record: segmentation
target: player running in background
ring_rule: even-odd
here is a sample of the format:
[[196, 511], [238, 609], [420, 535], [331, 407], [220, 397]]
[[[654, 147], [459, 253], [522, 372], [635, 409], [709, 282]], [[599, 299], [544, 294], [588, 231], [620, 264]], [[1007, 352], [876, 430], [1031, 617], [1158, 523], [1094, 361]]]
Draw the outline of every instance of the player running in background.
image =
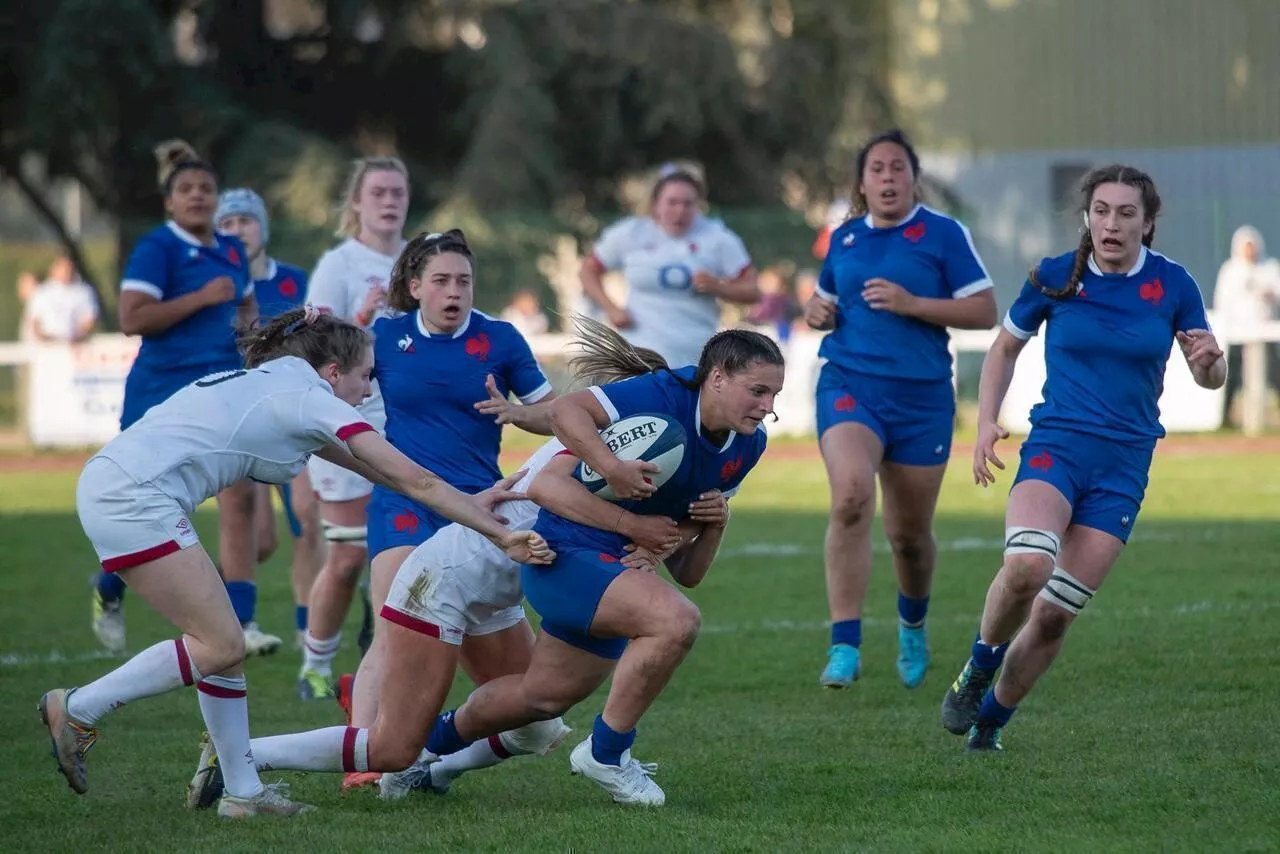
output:
[[[570, 768], [602, 785], [616, 802], [660, 806], [666, 797], [630, 753], [638, 723], [693, 646], [701, 622], [699, 608], [653, 571], [663, 558], [675, 582], [690, 588], [700, 583], [713, 562], [728, 521], [727, 501], [763, 454], [767, 437], [761, 425], [783, 383], [783, 358], [776, 344], [761, 333], [728, 329], [708, 341], [696, 367], [665, 370], [571, 394], [551, 405], [556, 437], [569, 449], [547, 465], [529, 488], [533, 501], [552, 503], [551, 494], [571, 489], [587, 491], [573, 474], [579, 460], [604, 475], [618, 499], [617, 513], [679, 521], [684, 545], [658, 553], [648, 566], [628, 566], [628, 538], [611, 527], [599, 528], [543, 508], [534, 526], [558, 555], [548, 567], [523, 566], [522, 582], [528, 602], [541, 617], [541, 629], [526, 673], [495, 679], [476, 689], [460, 709], [438, 717], [427, 744], [428, 751], [441, 757], [464, 749], [476, 740], [562, 714], [586, 698], [612, 674], [613, 680], [602, 714], [596, 717], [592, 734], [571, 752]], [[618, 460], [597, 433], [610, 423], [641, 413], [663, 413], [677, 420], [687, 433], [687, 449], [678, 469], [662, 487], [656, 488], [644, 476], [656, 468], [651, 462]], [[619, 365], [635, 363], [636, 357], [621, 339], [613, 339]]]
[[875, 515], [876, 475], [884, 496], [883, 523], [898, 581], [899, 640], [898, 671], [902, 683], [912, 689], [923, 681], [929, 660], [925, 622], [936, 558], [932, 524], [951, 445], [956, 414], [947, 328], [990, 328], [998, 319], [991, 281], [966, 228], [956, 220], [918, 204], [916, 197], [920, 168], [917, 154], [900, 131], [886, 131], [869, 140], [858, 153], [854, 216], [833, 232], [816, 293], [805, 306], [805, 320], [813, 329], [830, 331], [821, 344], [820, 355], [827, 360], [819, 375], [816, 416], [820, 445], [832, 493], [824, 561], [832, 628], [828, 662], [819, 679], [823, 686], [846, 689], [861, 675], [861, 617], [872, 566], [871, 526]]
[[[344, 196], [337, 235], [345, 240], [322, 256], [313, 272], [308, 291], [308, 302], [367, 329], [384, 307], [392, 269], [405, 243], [403, 233], [409, 198], [408, 174], [402, 162], [393, 158], [361, 158], [354, 161]], [[340, 630], [367, 559], [366, 538], [366, 511], [373, 484], [356, 474], [314, 457], [307, 468], [319, 500], [324, 533], [329, 545], [323, 566], [312, 588], [298, 689], [303, 699], [333, 696], [332, 663], [340, 644]], [[386, 419], [376, 381], [373, 395], [360, 407], [367, 420], [381, 431]], [[365, 598], [365, 624], [371, 641], [373, 612]]]
[[968, 750], [1001, 750], [1000, 735], [1016, 708], [1056, 658], [1067, 630], [1106, 578], [1133, 530], [1145, 491], [1155, 444], [1164, 434], [1157, 411], [1171, 346], [1177, 341], [1198, 386], [1221, 388], [1227, 371], [1221, 348], [1208, 328], [1202, 296], [1196, 282], [1182, 266], [1150, 249], [1162, 203], [1151, 177], [1137, 169], [1116, 164], [1090, 171], [1081, 184], [1081, 210], [1086, 225], [1075, 251], [1043, 260], [1031, 273], [985, 359], [981, 373], [978, 440], [972, 457], [975, 482], [985, 487], [995, 481], [988, 464], [1004, 469], [993, 447], [1009, 434], [998, 425], [998, 416], [1021, 350], [1043, 323], [1046, 327], [1044, 400], [1031, 411], [1032, 430], [1021, 448], [1021, 462], [1008, 499], [1004, 564], [991, 585], [971, 657], [942, 702], [942, 725], [955, 734], [967, 734]]
[[[704, 199], [702, 183], [688, 171], [667, 165], [650, 193], [650, 215], [626, 218], [606, 228], [579, 272], [585, 294], [604, 310], [610, 323], [632, 343], [658, 351], [672, 366], [696, 365], [704, 344], [720, 328], [720, 300], [751, 305], [761, 298], [751, 260], [740, 238], [718, 220], [708, 219], [698, 211]], [[629, 287], [626, 307], [617, 306], [605, 292], [602, 275], [608, 270], [621, 270]]]
[[[254, 320], [257, 311], [246, 249], [236, 237], [217, 234], [213, 223], [218, 194], [215, 171], [184, 142], [170, 141], [157, 146], [158, 175], [168, 221], [141, 238], [125, 264], [118, 309], [121, 332], [142, 337], [142, 344], [126, 380], [120, 429], [124, 430], [140, 419], [147, 411], [193, 381], [214, 372], [238, 368], [242, 362], [236, 348], [234, 328]], [[218, 494], [219, 556], [222, 571], [228, 579], [252, 579], [254, 566], [252, 482], [229, 484]], [[94, 633], [107, 649], [117, 652], [125, 650], [124, 580], [116, 574], [100, 572], [95, 579], [92, 601]], [[245, 622], [246, 646], [259, 653], [264, 636], [250, 620]]]
[[[272, 318], [303, 305], [307, 283], [306, 271], [277, 261], [266, 254], [270, 234], [266, 205], [258, 194], [248, 188], [236, 188], [222, 192], [215, 215], [215, 225], [220, 232], [237, 236], [245, 246], [259, 312], [263, 318]], [[291, 560], [291, 580], [294, 592], [296, 629], [300, 644], [306, 628], [306, 613], [310, 590], [323, 559], [318, 508], [305, 468], [291, 484], [283, 484], [279, 488], [293, 540]], [[227, 582], [228, 591], [242, 623], [246, 625], [246, 647], [272, 653], [279, 645], [280, 639], [256, 629], [256, 584], [251, 580]], [[279, 546], [270, 487], [258, 483], [255, 487], [256, 554], [258, 564], [265, 563]]]
[[[473, 255], [461, 230], [419, 235], [408, 243], [396, 264], [388, 293], [388, 306], [399, 314], [375, 322], [375, 374], [386, 412], [386, 437], [398, 450], [463, 492], [481, 492], [503, 476], [498, 464], [504, 422], [544, 436], [552, 433], [547, 405], [556, 395], [522, 335], [510, 324], [474, 310]], [[381, 608], [396, 572], [411, 552], [449, 522], [424, 506], [376, 485], [369, 506], [370, 595], [375, 614]], [[353, 686], [351, 726], [372, 727], [378, 708], [378, 678], [365, 678], [382, 666], [383, 652], [376, 633]], [[344, 785], [374, 784], [377, 775], [349, 776]], [[508, 394], [514, 393], [524, 405], [508, 406]]]
[[[418, 759], [433, 721], [445, 701], [459, 662], [477, 685], [502, 676], [525, 673], [534, 648], [534, 634], [525, 617], [519, 565], [470, 528], [449, 523], [416, 549], [400, 566], [381, 612], [374, 646], [362, 662], [357, 685], [377, 693], [376, 721], [365, 727], [334, 728], [254, 739], [252, 747], [259, 769], [362, 773], [356, 769], [381, 770], [381, 797], [397, 800], [414, 788], [444, 793], [463, 772], [493, 766], [515, 755], [550, 753], [570, 732], [559, 717], [536, 722], [477, 741], [465, 749], [440, 759], [430, 754]], [[546, 499], [550, 508], [619, 532], [660, 554], [673, 543], [678, 533], [669, 519], [624, 513], [620, 519], [618, 507], [574, 485]], [[659, 369], [666, 363], [653, 351], [636, 350], [637, 358], [621, 361], [611, 343], [617, 334], [584, 319], [582, 328], [596, 338], [581, 337], [582, 352], [569, 365], [576, 375], [598, 382], [612, 382]], [[494, 508], [514, 531], [532, 527], [540, 508], [523, 495], [536, 476], [565, 446], [553, 438], [520, 467], [523, 476], [512, 490], [521, 496]], [[212, 744], [207, 739], [187, 797], [190, 808], [208, 807], [221, 795], [224, 786]], [[376, 670], [367, 666], [382, 650], [384, 665]], [[395, 420], [393, 398], [389, 394], [390, 423]], [[623, 560], [639, 562], [640, 554]]]
[[288, 483], [313, 452], [416, 497], [450, 518], [478, 529], [515, 559], [544, 562], [552, 556], [541, 538], [528, 532], [512, 532], [497, 522], [488, 508], [511, 493], [464, 496], [393, 449], [353, 407], [369, 394], [373, 355], [366, 331], [311, 309], [291, 311], [242, 339], [246, 369], [204, 377], [156, 407], [88, 461], [77, 486], [77, 513], [107, 572], [124, 575], [140, 596], [183, 632], [180, 638], [155, 644], [107, 675], [81, 688], [49, 691], [40, 700], [40, 711], [50, 733], [58, 766], [76, 793], [87, 791], [84, 755], [96, 743], [100, 718], [127, 703], [195, 683], [204, 720], [222, 758], [227, 790], [217, 810], [224, 817], [299, 813], [303, 808], [260, 782], [250, 753], [244, 672], [245, 638], [217, 571], [199, 543], [189, 517], [200, 503], [230, 485], [249, 478], [264, 483]]

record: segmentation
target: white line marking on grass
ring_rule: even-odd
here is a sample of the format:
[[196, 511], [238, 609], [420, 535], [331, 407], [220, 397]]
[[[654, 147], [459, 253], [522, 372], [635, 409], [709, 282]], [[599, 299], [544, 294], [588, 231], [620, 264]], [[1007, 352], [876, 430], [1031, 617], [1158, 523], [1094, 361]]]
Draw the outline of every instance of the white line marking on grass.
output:
[[[751, 542], [738, 546], [724, 549], [718, 554], [723, 558], [752, 557], [803, 557], [823, 554], [821, 547], [805, 543], [785, 542]], [[1003, 549], [1005, 543], [1002, 538], [962, 537], [955, 539], [940, 541], [937, 548], [942, 552], [958, 552]], [[1137, 532], [1131, 536], [1129, 543], [1147, 542], [1204, 541], [1216, 539], [1216, 531], [1202, 530], [1191, 535], [1162, 532]], [[881, 554], [889, 554], [889, 545], [884, 542], [873, 543], [874, 552]]]
[[[1160, 609], [1147, 607], [1132, 609], [1108, 609], [1092, 604], [1081, 613], [1089, 620], [1100, 619], [1108, 622], [1130, 619], [1158, 619], [1181, 618], [1204, 615], [1253, 614], [1280, 610], [1280, 602], [1215, 602], [1207, 600]], [[830, 622], [825, 620], [793, 620], [780, 619], [743, 623], [705, 624], [700, 630], [702, 634], [717, 635], [757, 634], [767, 632], [813, 632], [829, 630]], [[0, 669], [14, 669], [55, 664], [84, 663], [103, 660], [123, 660], [128, 654], [118, 655], [101, 650], [77, 653], [64, 653], [55, 649], [46, 653], [14, 653], [0, 654]], [[973, 613], [930, 617], [929, 623], [977, 625], [981, 615]], [[863, 617], [862, 624], [869, 628], [897, 626], [897, 618]]]
[[65, 653], [55, 650], [44, 653], [8, 653], [0, 654], [0, 668], [16, 668], [43, 665], [75, 663], [81, 663], [100, 660], [125, 659], [128, 655], [114, 653], [103, 650], [75, 653]]
[[[1164, 619], [1206, 615], [1260, 613], [1280, 610], [1280, 602], [1240, 602], [1236, 603], [1203, 601], [1197, 603], [1178, 605], [1168, 609], [1143, 608], [1133, 609], [1104, 609], [1093, 604], [1081, 614], [1089, 619], [1102, 619], [1106, 621], [1152, 618]], [[829, 629], [831, 624], [826, 620], [766, 620], [757, 622], [737, 624], [708, 624], [701, 627], [700, 634], [727, 635], [766, 632], [819, 631]], [[977, 625], [982, 615], [975, 613], [929, 617], [929, 623], [940, 623]], [[862, 617], [864, 627], [894, 627], [899, 623], [896, 618]]]

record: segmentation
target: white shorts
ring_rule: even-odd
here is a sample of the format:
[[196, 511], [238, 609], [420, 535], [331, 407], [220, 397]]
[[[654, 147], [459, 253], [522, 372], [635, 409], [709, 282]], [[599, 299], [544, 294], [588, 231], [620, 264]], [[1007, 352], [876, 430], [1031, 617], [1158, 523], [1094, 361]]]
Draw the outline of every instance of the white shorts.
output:
[[150, 484], [139, 484], [111, 459], [95, 456], [86, 465], [78, 481], [76, 495], [77, 512], [84, 531], [90, 540], [105, 572], [115, 572], [149, 562], [200, 543], [194, 527], [177, 501]]
[[460, 645], [466, 635], [487, 635], [510, 628], [525, 619], [519, 566], [482, 535], [461, 525], [450, 524], [415, 549], [399, 568], [380, 616], [394, 623], [453, 645]]
[[360, 499], [370, 496], [373, 487], [372, 483], [354, 472], [316, 456], [312, 456], [308, 461], [307, 468], [313, 488], [321, 501], [333, 503]]

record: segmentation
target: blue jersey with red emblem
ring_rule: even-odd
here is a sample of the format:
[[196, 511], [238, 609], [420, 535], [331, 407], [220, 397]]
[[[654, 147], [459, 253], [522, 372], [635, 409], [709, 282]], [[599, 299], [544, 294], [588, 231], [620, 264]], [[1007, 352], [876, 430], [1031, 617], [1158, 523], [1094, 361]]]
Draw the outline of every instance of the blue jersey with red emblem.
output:
[[822, 341], [819, 356], [850, 372], [890, 378], [932, 381], [950, 379], [952, 374], [948, 332], [944, 327], [870, 307], [862, 295], [866, 281], [875, 278], [887, 279], [918, 297], [937, 299], [964, 298], [994, 286], [965, 227], [956, 220], [919, 204], [900, 224], [886, 228], [873, 227], [870, 214], [846, 222], [833, 232], [819, 281], [818, 294], [838, 304], [836, 326]]
[[[685, 455], [676, 473], [648, 499], [614, 502], [620, 507], [640, 515], [665, 515], [680, 522], [688, 515], [688, 506], [705, 492], [717, 489], [730, 498], [764, 453], [767, 437], [762, 427], [749, 436], [732, 433], [722, 445], [713, 444], [702, 432], [698, 389], [687, 387], [684, 383], [691, 384], [697, 369], [691, 366], [670, 371], [661, 371], [590, 389], [613, 422], [635, 415], [649, 413], [664, 414], [679, 421], [688, 436]], [[542, 508], [534, 528], [555, 548], [597, 549], [606, 554], [621, 556], [629, 540], [618, 534], [575, 523]]]
[[[1006, 331], [1024, 341], [1033, 336], [1042, 323], [1046, 324], [1045, 349], [1046, 380], [1042, 392], [1044, 401], [1031, 410], [1032, 425], [1063, 428], [1123, 442], [1152, 444], [1166, 433], [1159, 421], [1158, 401], [1162, 393], [1165, 370], [1177, 332], [1208, 328], [1203, 299], [1197, 283], [1185, 268], [1162, 255], [1144, 248], [1133, 268], [1122, 274], [1102, 273], [1091, 256], [1076, 295], [1060, 299], [1050, 298], [1028, 281], [1003, 321]], [[1069, 279], [1075, 252], [1042, 260], [1037, 274], [1042, 286], [1059, 290]]]
[[200, 290], [210, 281], [222, 276], [229, 276], [235, 284], [235, 298], [220, 305], [203, 308], [163, 332], [144, 336], [133, 371], [171, 371], [177, 368], [207, 368], [207, 372], [240, 368], [241, 360], [236, 348], [234, 327], [238, 305], [254, 293], [245, 248], [237, 237], [216, 233], [214, 246], [206, 245], [174, 223], [170, 222], [149, 232], [136, 245], [125, 267], [121, 290], [145, 293], [159, 300], [172, 300]]
[[377, 320], [373, 325], [375, 361], [374, 373], [386, 407], [386, 438], [405, 455], [466, 493], [483, 490], [502, 477], [498, 464], [502, 428], [492, 415], [477, 413], [473, 404], [487, 399], [486, 377], [492, 374], [502, 395], [514, 392], [524, 404], [536, 403], [553, 391], [522, 335], [510, 324], [474, 310], [453, 335], [433, 335], [425, 330], [418, 311]]
[[299, 268], [268, 259], [267, 278], [254, 280], [254, 291], [259, 307], [259, 315], [265, 319], [274, 318], [288, 311], [304, 305], [308, 279], [307, 274]]

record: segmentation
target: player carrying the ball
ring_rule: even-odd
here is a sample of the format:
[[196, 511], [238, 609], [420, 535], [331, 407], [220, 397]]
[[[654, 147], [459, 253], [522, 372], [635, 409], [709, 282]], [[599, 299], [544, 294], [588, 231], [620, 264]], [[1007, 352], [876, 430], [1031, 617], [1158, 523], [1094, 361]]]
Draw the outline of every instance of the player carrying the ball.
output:
[[353, 407], [369, 395], [373, 356], [367, 332], [309, 307], [291, 311], [240, 339], [246, 369], [202, 378], [153, 408], [88, 461], [77, 485], [77, 512], [106, 572], [122, 575], [136, 594], [182, 631], [181, 637], [154, 644], [102, 678], [79, 688], [48, 691], [39, 704], [60, 770], [77, 793], [87, 791], [84, 757], [97, 741], [99, 719], [127, 703], [195, 684], [202, 716], [221, 757], [226, 791], [218, 806], [219, 816], [240, 818], [261, 814], [295, 815], [304, 808], [260, 781], [250, 748], [244, 674], [245, 638], [218, 573], [189, 522], [197, 506], [229, 485], [246, 479], [275, 484], [291, 482], [314, 453], [374, 481], [404, 492], [450, 518], [479, 530], [516, 561], [546, 562], [552, 555], [539, 535], [508, 530], [493, 517], [490, 506], [513, 495], [498, 489], [481, 496], [464, 495], [393, 448]]
[[1031, 410], [1032, 429], [1021, 449], [1021, 463], [1009, 496], [1003, 566], [989, 588], [980, 628], [968, 661], [942, 702], [943, 727], [966, 737], [969, 751], [999, 751], [1001, 730], [1060, 651], [1067, 630], [1104, 581], [1133, 530], [1144, 495], [1155, 445], [1164, 434], [1157, 409], [1171, 346], [1177, 340], [1197, 385], [1211, 389], [1223, 386], [1227, 370], [1222, 351], [1209, 329], [1199, 287], [1184, 267], [1151, 250], [1161, 201], [1151, 177], [1133, 167], [1114, 165], [1092, 170], [1081, 182], [1083, 227], [1079, 246], [1071, 253], [1043, 260], [1031, 273], [984, 361], [980, 384], [978, 437], [972, 462], [975, 482], [985, 487], [995, 481], [988, 464], [1004, 469], [993, 448], [1007, 434], [997, 420], [1020, 351], [1043, 323], [1046, 328], [1044, 401]]
[[[568, 449], [545, 467], [530, 488], [530, 496], [541, 505], [547, 492], [569, 488], [587, 491], [575, 474], [580, 461], [603, 475], [616, 500], [618, 521], [632, 514], [678, 521], [682, 542], [672, 553], [640, 554], [648, 561], [628, 561], [628, 538], [614, 528], [588, 526], [543, 508], [533, 528], [559, 551], [555, 561], [544, 567], [526, 564], [521, 570], [525, 595], [542, 620], [529, 668], [523, 675], [495, 679], [478, 688], [459, 709], [439, 717], [426, 748], [440, 757], [463, 749], [478, 739], [559, 715], [587, 697], [612, 674], [612, 688], [590, 736], [571, 751], [570, 769], [601, 784], [617, 802], [657, 806], [666, 798], [645, 767], [629, 755], [639, 721], [691, 649], [700, 628], [701, 613], [691, 601], [652, 571], [663, 560], [676, 583], [689, 588], [700, 583], [712, 564], [728, 522], [727, 501], [765, 451], [766, 435], [761, 426], [783, 384], [784, 360], [775, 342], [759, 333], [729, 329], [709, 339], [696, 366], [648, 371], [642, 376], [570, 394], [551, 403], [554, 434]], [[665, 421], [665, 430], [681, 427], [687, 437], [683, 457], [674, 470], [661, 472], [643, 459], [620, 459], [611, 452], [598, 431], [633, 415]], [[624, 340], [610, 336], [619, 365], [639, 361]]]

